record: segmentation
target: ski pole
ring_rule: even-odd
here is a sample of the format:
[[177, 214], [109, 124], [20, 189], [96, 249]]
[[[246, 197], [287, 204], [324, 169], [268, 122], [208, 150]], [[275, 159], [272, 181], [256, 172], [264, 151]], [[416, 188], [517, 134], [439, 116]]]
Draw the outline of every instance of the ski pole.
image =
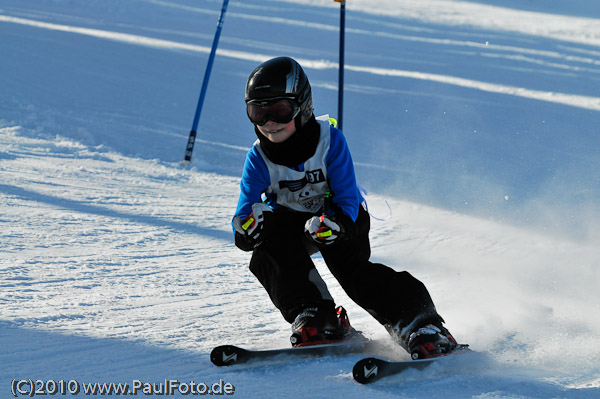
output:
[[340, 130], [342, 129], [343, 117], [343, 95], [344, 73], [344, 64], [345, 42], [345, 6], [346, 0], [333, 0], [340, 3], [340, 29], [339, 52], [339, 66], [338, 89], [338, 126]]
[[215, 34], [204, 77], [193, 122], [192, 128], [190, 132], [186, 148], [183, 164], [185, 165], [190, 164], [197, 133], [197, 128], [210, 76], [220, 36], [225, 15], [229, 0], [224, 0], [223, 3]]

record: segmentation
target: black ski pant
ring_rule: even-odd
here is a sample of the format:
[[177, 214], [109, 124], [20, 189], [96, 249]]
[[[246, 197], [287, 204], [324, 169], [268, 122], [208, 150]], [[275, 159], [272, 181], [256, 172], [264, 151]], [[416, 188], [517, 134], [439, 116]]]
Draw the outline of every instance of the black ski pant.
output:
[[[396, 271], [382, 264], [370, 262], [371, 250], [369, 240], [370, 218], [368, 213], [361, 207], [356, 223], [357, 231], [353, 237], [319, 249], [328, 268], [351, 299], [387, 327], [398, 325], [403, 328], [418, 318], [439, 318], [427, 289], [421, 282], [405, 271]], [[273, 303], [281, 312], [286, 321], [292, 323], [297, 315], [305, 308], [311, 306], [334, 306], [334, 302], [318, 272], [310, 256], [311, 252], [307, 247], [308, 239], [304, 232], [305, 221], [313, 215], [278, 209], [273, 214], [273, 228], [269, 236], [253, 253], [250, 264], [250, 269], [267, 291]]]

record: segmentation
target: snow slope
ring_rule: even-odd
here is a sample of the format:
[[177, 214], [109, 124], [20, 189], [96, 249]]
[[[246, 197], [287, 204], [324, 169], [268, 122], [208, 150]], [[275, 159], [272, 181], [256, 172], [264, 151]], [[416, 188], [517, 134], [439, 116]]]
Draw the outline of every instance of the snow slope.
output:
[[[0, 392], [8, 398], [12, 379], [75, 380], [82, 382], [162, 382], [165, 378], [214, 384], [222, 380], [235, 385], [235, 396], [245, 397], [596, 398], [600, 392], [599, 196], [600, 56], [600, 6], [584, 1], [421, 1], [417, 6], [407, 1], [348, 1], [344, 130], [355, 158], [360, 184], [374, 193], [367, 198], [373, 215], [386, 217], [385, 198], [391, 203], [391, 220], [372, 222], [373, 259], [412, 273], [425, 282], [453, 334], [486, 355], [456, 362], [451, 370], [441, 368], [400, 376], [370, 387], [354, 384], [349, 371], [360, 355], [225, 369], [213, 367], [207, 357], [212, 346], [225, 342], [261, 348], [288, 345], [289, 329], [247, 268], [249, 256], [233, 247], [229, 221], [237, 199], [240, 170], [253, 135], [243, 109], [243, 87], [248, 74], [259, 61], [285, 53], [303, 62], [314, 89], [316, 113], [337, 113], [337, 4], [313, 0], [231, 0], [199, 128], [199, 138], [191, 169], [180, 165], [222, 1], [160, 0], [117, 1], [41, 0], [25, 6], [18, 0], [0, 0], [0, 292]], [[387, 356], [403, 358], [368, 314], [349, 301], [317, 256], [316, 263], [338, 302], [348, 308], [353, 325], [381, 343]]]

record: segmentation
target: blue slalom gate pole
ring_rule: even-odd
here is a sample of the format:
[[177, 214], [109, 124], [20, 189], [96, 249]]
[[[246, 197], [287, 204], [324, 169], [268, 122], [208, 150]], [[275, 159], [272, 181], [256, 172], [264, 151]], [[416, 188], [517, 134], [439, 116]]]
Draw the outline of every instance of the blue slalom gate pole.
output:
[[345, 39], [345, 0], [333, 0], [340, 3], [340, 29], [339, 52], [339, 66], [338, 89], [338, 127], [341, 131], [343, 120], [343, 102], [344, 68]]
[[206, 92], [218, 44], [227, 7], [229, 0], [224, 0], [223, 3], [215, 34], [204, 77], [198, 102], [193, 122], [192, 128], [190, 132], [183, 162], [185, 164], [190, 164], [197, 133], [197, 129]]

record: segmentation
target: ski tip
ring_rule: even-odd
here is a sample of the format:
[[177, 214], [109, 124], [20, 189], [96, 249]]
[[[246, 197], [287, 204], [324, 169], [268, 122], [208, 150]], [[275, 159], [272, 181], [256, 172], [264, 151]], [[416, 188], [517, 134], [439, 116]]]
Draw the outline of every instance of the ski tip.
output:
[[356, 363], [353, 368], [353, 376], [356, 381], [362, 384], [367, 384], [375, 381], [381, 377], [381, 369], [384, 364], [385, 366], [385, 361], [372, 357], [360, 360]]
[[216, 347], [212, 350], [210, 355], [210, 359], [213, 364], [217, 366], [227, 366], [238, 363], [241, 359], [240, 358], [244, 351], [243, 349], [232, 345], [222, 345]]

